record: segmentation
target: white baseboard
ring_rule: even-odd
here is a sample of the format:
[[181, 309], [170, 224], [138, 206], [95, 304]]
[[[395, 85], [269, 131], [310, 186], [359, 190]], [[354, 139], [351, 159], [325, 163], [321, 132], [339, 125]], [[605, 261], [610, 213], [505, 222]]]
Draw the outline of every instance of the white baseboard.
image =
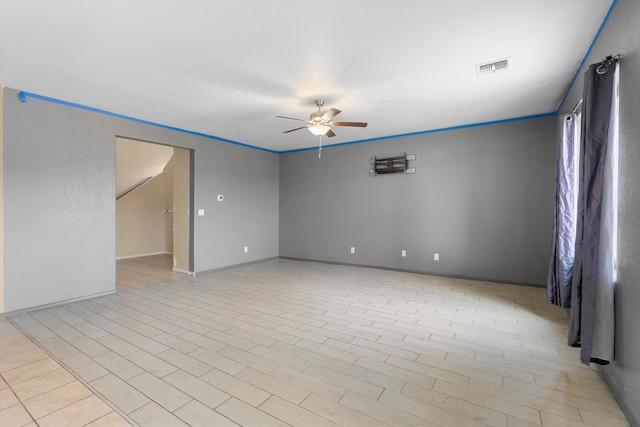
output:
[[73, 303], [91, 299], [107, 295], [113, 294], [117, 291], [114, 288], [114, 290], [78, 297], [64, 300], [40, 305], [31, 307], [28, 307], [7, 312], [0, 313], [0, 318], [2, 318], [16, 315], [29, 312], [47, 309], [71, 303]]
[[194, 276], [195, 278], [195, 272], [190, 271], [181, 269], [173, 268], [172, 267], [172, 271], [179, 273], [181, 273], [186, 274], [190, 276]]
[[128, 256], [116, 257], [116, 260], [120, 260], [127, 259], [144, 257], [148, 256], [161, 255], [173, 255], [173, 252], [169, 252], [165, 251], [163, 252], [145, 253], [141, 254], [129, 255]]

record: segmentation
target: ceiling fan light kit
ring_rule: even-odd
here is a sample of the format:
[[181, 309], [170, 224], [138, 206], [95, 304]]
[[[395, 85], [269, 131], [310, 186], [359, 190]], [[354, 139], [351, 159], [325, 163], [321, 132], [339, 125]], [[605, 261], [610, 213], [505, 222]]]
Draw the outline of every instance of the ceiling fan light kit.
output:
[[320, 136], [325, 135], [331, 130], [330, 126], [319, 124], [318, 124], [308, 128], [310, 132], [316, 136]]
[[334, 107], [325, 112], [322, 112], [322, 107], [324, 104], [324, 100], [320, 99], [316, 99], [313, 103], [318, 107], [318, 111], [311, 113], [308, 120], [283, 116], [275, 116], [281, 118], [305, 122], [307, 125], [285, 131], [282, 133], [287, 133], [306, 128], [314, 135], [319, 137], [319, 158], [321, 157], [322, 145], [322, 136], [332, 137], [336, 136], [331, 127], [336, 126], [367, 127], [368, 123], [364, 122], [335, 122], [331, 120], [342, 112]]

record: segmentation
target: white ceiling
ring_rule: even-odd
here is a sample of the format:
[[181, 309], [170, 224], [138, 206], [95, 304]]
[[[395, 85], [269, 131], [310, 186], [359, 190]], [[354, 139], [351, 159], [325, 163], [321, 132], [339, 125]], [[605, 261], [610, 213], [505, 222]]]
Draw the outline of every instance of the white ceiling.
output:
[[[280, 152], [315, 146], [318, 138], [305, 130], [285, 134], [281, 133], [303, 123], [274, 117], [280, 115], [304, 118], [316, 110], [312, 99], [325, 98], [325, 108], [335, 107], [343, 111], [335, 121], [368, 121], [368, 128], [335, 127], [336, 136], [322, 143], [335, 144], [555, 112], [611, 6], [613, 0], [493, 0], [333, 1], [115, 0], [0, 0], [0, 85], [135, 118]], [[475, 65], [510, 58], [510, 70], [478, 78]]]

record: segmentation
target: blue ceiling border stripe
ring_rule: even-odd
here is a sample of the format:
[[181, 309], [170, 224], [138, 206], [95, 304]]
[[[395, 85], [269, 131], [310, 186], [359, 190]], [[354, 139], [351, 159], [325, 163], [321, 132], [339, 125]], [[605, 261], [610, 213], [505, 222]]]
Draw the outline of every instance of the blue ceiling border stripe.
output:
[[581, 62], [577, 69], [571, 82], [556, 109], [556, 113], [558, 113], [569, 94], [583, 67], [596, 43], [616, 5], [618, 0], [613, 0], [611, 5], [597, 32]]
[[[414, 132], [367, 139], [341, 143], [327, 145], [323, 145], [323, 149], [327, 148], [343, 146], [363, 143], [404, 137], [457, 130], [485, 126], [493, 125], [518, 121], [534, 119], [552, 116], [556, 116], [558, 112], [550, 112], [548, 113], [512, 118], [493, 121], [484, 122], [448, 127]], [[281, 151], [280, 154], [286, 154], [313, 150], [317, 150], [318, 146], [304, 148], [285, 151]]]
[[[223, 138], [170, 126], [135, 118], [112, 112], [100, 109], [45, 96], [23, 91], [17, 94], [21, 102], [27, 102], [27, 98], [31, 98], [97, 113], [152, 126], [202, 137], [274, 154], [286, 154], [314, 150], [318, 148], [317, 146], [291, 150], [277, 151], [247, 144]], [[399, 134], [334, 144], [326, 145], [322, 148], [328, 148], [344, 146], [397, 138], [443, 132], [468, 128], [492, 125], [557, 115], [557, 111], [541, 114], [470, 124]]]
[[96, 108], [57, 99], [23, 91], [17, 94], [21, 102], [27, 102], [27, 98], [31, 98], [53, 103], [70, 107], [84, 110], [131, 121], [156, 127], [211, 139], [235, 145], [267, 152], [274, 154], [280, 154], [280, 152], [231, 140], [215, 136], [174, 127], [132, 117]]

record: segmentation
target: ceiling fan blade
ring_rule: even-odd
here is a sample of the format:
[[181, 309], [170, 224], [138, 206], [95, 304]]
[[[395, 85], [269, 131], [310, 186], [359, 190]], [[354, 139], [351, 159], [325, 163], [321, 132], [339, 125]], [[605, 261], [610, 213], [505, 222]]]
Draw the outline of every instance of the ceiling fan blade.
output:
[[334, 108], [332, 108], [326, 112], [322, 115], [322, 119], [326, 121], [328, 121], [330, 120], [341, 112], [342, 111]]
[[362, 127], [367, 127], [368, 123], [364, 122], [332, 122], [331, 125], [338, 126], [343, 126]]
[[289, 119], [293, 120], [307, 122], [308, 120], [296, 118], [289, 117], [283, 116], [279, 116], [279, 115], [275, 117], [280, 118]]
[[337, 135], [331, 130], [330, 130], [324, 135], [328, 137], [333, 137]]
[[303, 126], [301, 127], [296, 128], [286, 131], [282, 132], [285, 133], [287, 133], [299, 130], [301, 129], [305, 129], [309, 127], [310, 126]]

